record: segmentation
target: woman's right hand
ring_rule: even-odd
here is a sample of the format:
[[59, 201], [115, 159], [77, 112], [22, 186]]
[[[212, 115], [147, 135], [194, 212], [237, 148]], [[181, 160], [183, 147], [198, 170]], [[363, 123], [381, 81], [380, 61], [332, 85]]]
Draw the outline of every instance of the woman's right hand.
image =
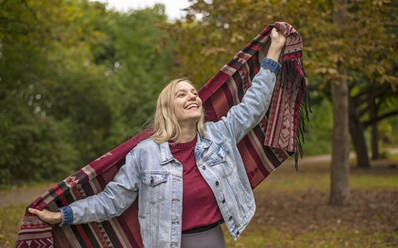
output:
[[52, 212], [46, 209], [40, 210], [38, 210], [33, 208], [29, 208], [28, 211], [33, 214], [37, 215], [41, 220], [46, 222], [50, 224], [57, 224], [61, 222], [62, 220], [62, 216], [61, 212]]

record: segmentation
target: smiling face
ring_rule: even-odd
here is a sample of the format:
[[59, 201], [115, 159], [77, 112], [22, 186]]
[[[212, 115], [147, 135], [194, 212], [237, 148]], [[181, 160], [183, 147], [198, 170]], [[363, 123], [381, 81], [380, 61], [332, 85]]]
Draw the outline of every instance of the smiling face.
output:
[[204, 127], [204, 121], [205, 121], [203, 108], [201, 99], [200, 99], [196, 90], [190, 81], [183, 78], [172, 80], [161, 92], [157, 100], [156, 109], [154, 119], [152, 139], [159, 144], [171, 140], [177, 141], [181, 136], [183, 131], [186, 134], [189, 129], [193, 129], [198, 132], [201, 137], [205, 136]]
[[177, 120], [180, 124], [190, 122], [196, 123], [200, 118], [202, 114], [202, 102], [196, 90], [189, 82], [185, 81], [181, 81], [176, 85], [175, 90], [173, 106], [175, 115]]

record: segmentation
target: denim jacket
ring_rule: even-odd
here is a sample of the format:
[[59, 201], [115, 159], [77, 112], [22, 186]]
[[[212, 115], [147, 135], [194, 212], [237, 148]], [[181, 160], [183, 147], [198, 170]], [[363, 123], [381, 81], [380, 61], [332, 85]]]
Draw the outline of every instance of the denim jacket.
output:
[[[103, 191], [97, 194], [75, 202], [66, 207], [61, 208], [63, 225], [86, 223], [95, 221], [101, 222], [120, 215], [138, 198], [139, 209], [138, 216], [144, 247], [180, 247], [181, 233], [183, 184], [182, 180], [183, 170], [181, 163], [172, 156], [167, 142], [156, 144], [151, 138], [141, 142], [127, 154], [126, 161], [112, 181], [108, 183]], [[212, 190], [227, 228], [235, 240], [249, 223], [255, 212], [255, 203], [253, 194], [237, 144], [264, 116], [269, 106], [270, 100], [280, 65], [271, 59], [264, 58], [261, 68], [252, 81], [252, 85], [245, 94], [241, 103], [232, 107], [225, 116], [216, 122], [205, 122], [205, 137], [197, 136], [197, 142], [195, 148], [195, 158], [199, 171]]]

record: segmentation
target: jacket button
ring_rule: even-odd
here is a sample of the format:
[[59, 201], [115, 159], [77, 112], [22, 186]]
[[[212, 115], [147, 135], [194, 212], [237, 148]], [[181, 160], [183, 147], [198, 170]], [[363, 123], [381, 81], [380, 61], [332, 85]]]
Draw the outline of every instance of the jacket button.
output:
[[203, 168], [201, 169], [206, 170], [206, 167], [204, 166], [201, 167]]
[[216, 181], [215, 184], [217, 186], [219, 186], [219, 181]]
[[230, 215], [229, 220], [232, 220], [232, 216], [231, 217]]
[[222, 201], [223, 204], [226, 202], [224, 198]]

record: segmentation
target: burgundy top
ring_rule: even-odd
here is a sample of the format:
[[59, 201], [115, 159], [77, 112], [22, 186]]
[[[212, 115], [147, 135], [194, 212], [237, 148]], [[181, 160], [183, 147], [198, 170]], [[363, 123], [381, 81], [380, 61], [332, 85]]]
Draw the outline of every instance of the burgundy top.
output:
[[197, 167], [194, 154], [194, 150], [197, 138], [196, 140], [196, 136], [193, 140], [186, 143], [168, 143], [172, 154], [183, 166], [183, 199], [182, 222], [182, 232], [197, 227], [206, 226], [214, 223], [220, 220], [222, 216], [213, 193], [211, 189], [200, 173]]

